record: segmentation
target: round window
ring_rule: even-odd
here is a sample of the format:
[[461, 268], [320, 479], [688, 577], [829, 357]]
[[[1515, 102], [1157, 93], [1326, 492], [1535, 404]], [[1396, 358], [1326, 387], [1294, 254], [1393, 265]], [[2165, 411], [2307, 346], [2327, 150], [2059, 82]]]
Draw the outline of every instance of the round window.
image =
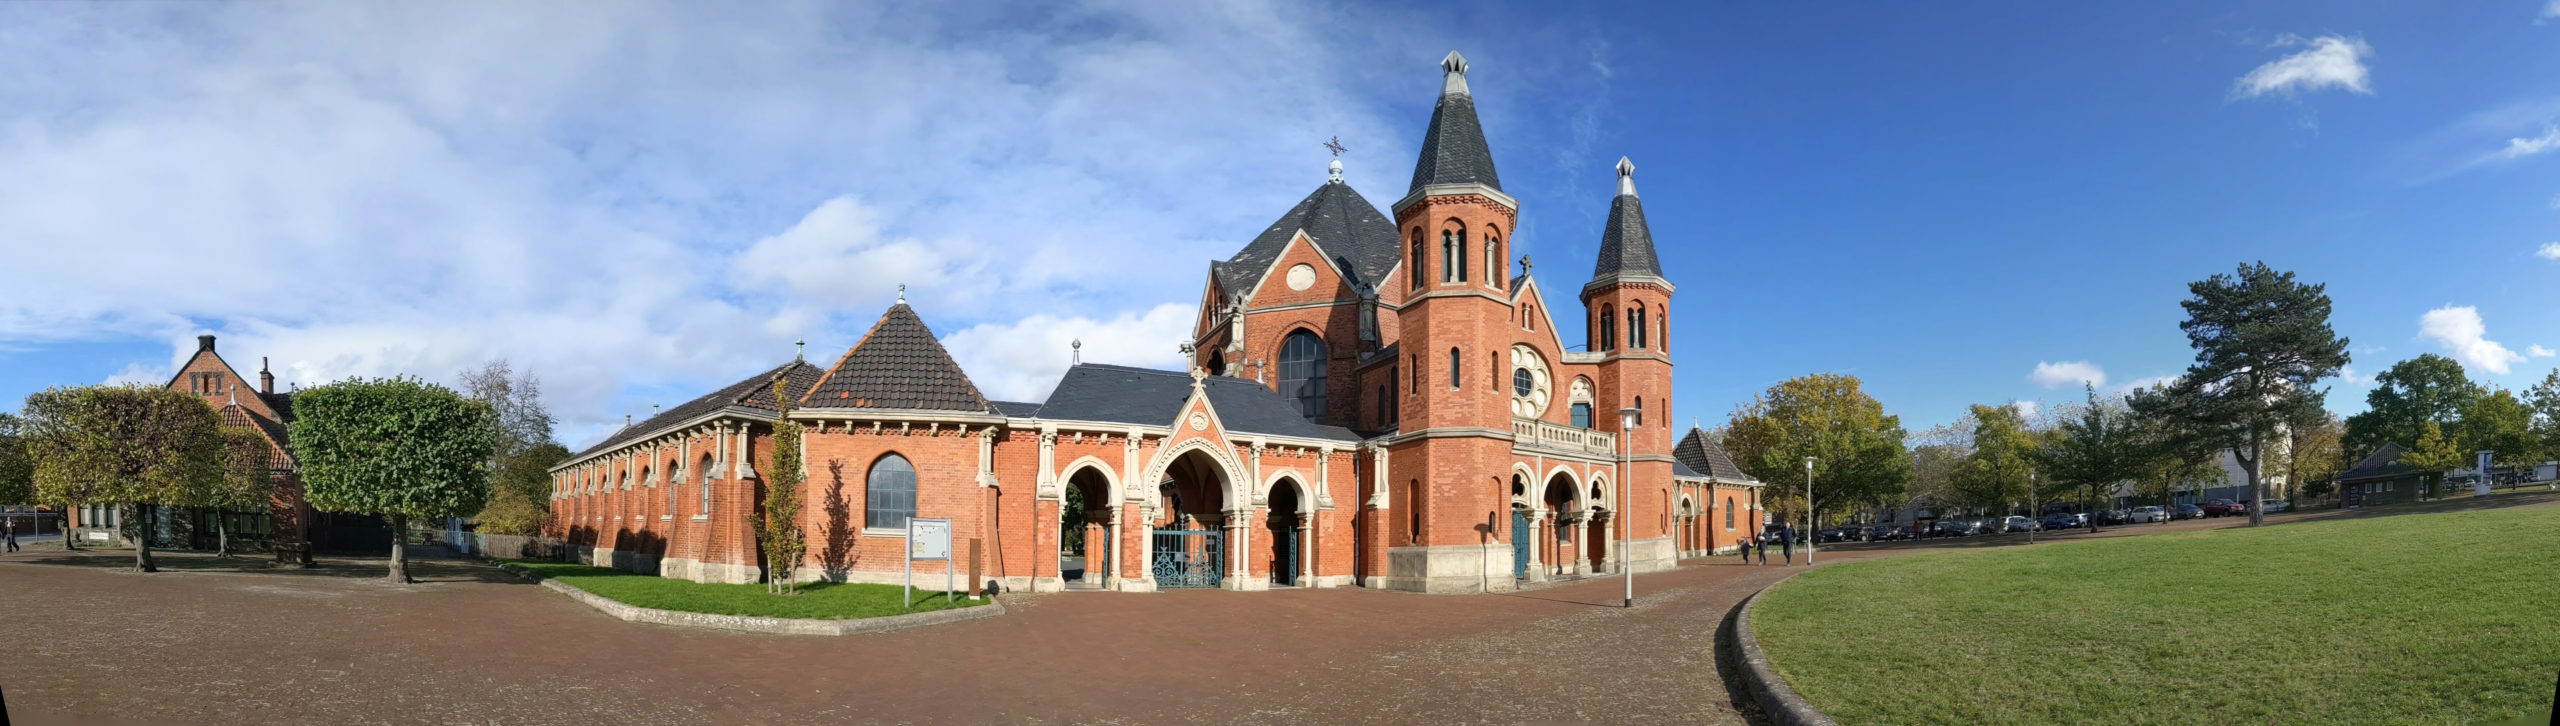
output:
[[1516, 396], [1527, 397], [1533, 392], [1535, 383], [1535, 376], [1527, 367], [1516, 368], [1513, 377], [1513, 385]]

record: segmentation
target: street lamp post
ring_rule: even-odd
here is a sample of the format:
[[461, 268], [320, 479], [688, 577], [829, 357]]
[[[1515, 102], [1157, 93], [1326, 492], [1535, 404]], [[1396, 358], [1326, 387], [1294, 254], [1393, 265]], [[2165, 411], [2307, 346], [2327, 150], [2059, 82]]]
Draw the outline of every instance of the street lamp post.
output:
[[1619, 410], [1622, 425], [1620, 431], [1621, 453], [1617, 474], [1621, 492], [1617, 511], [1612, 513], [1621, 534], [1621, 545], [1619, 549], [1619, 563], [1624, 575], [1624, 600], [1623, 607], [1632, 608], [1632, 559], [1631, 555], [1632, 521], [1627, 517], [1631, 500], [1631, 486], [1625, 473], [1630, 464], [1633, 432], [1638, 426], [1641, 409], [1630, 407]]
[[1806, 520], [1808, 525], [1804, 531], [1807, 539], [1807, 556], [1806, 561], [1808, 566], [1812, 565], [1814, 551], [1818, 537], [1814, 530], [1813, 499], [1813, 469], [1816, 457], [1807, 456], [1804, 460], [1807, 484]]

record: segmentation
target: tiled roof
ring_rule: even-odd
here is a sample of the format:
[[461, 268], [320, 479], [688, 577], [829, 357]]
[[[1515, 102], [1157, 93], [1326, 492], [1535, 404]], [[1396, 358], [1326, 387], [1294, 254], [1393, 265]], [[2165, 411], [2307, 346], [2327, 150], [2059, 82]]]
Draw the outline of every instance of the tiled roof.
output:
[[1631, 193], [1624, 193], [1614, 197], [1602, 238], [1594, 275], [1595, 281], [1622, 274], [1660, 277], [1661, 273], [1639, 197]]
[[[1187, 373], [1091, 363], [1077, 365], [1069, 369], [1036, 414], [1041, 419], [1107, 422], [1157, 426], [1171, 425], [1190, 394], [1191, 379]], [[1211, 375], [1202, 386], [1223, 427], [1231, 433], [1260, 434], [1357, 442], [1361, 437], [1347, 429], [1317, 424], [1301, 416], [1298, 403], [1250, 380]]]
[[1740, 469], [1733, 461], [1727, 452], [1702, 429], [1694, 428], [1676, 444], [1672, 452], [1676, 461], [1695, 473], [1694, 476], [1737, 482], [1757, 482], [1758, 480]]
[[995, 410], [914, 312], [904, 301], [892, 305], [864, 337], [856, 343], [802, 400], [801, 406], [810, 409], [880, 409], [952, 411], [995, 414]]
[[1428, 126], [1409, 192], [1419, 191], [1428, 185], [1482, 184], [1497, 191], [1501, 189], [1493, 161], [1470, 95], [1463, 93], [1444, 93], [1439, 99]]
[[1378, 288], [1400, 259], [1395, 224], [1348, 184], [1337, 180], [1319, 186], [1231, 258], [1212, 267], [1223, 288], [1238, 295], [1252, 289], [1270, 269], [1297, 232], [1303, 230], [1324, 251], [1334, 256], [1335, 268], [1350, 277], [1353, 283]]
[[2413, 468], [2403, 464], [2398, 460], [2405, 454], [2405, 449], [2397, 444], [2387, 442], [2336, 477], [2340, 480], [2348, 480], [2389, 477], [2411, 472]]
[[772, 383], [778, 377], [784, 380], [784, 395], [795, 398], [807, 392], [824, 371], [797, 359], [783, 365], [743, 379], [697, 398], [664, 410], [649, 418], [626, 426], [610, 434], [603, 440], [571, 457], [572, 461], [614, 448], [637, 438], [727, 407], [737, 407], [757, 410], [769, 415], [777, 410], [772, 391]]
[[222, 407], [219, 412], [221, 424], [226, 427], [250, 428], [258, 431], [279, 449], [284, 452], [288, 465], [292, 456], [288, 428], [286, 424], [256, 415], [235, 402]]

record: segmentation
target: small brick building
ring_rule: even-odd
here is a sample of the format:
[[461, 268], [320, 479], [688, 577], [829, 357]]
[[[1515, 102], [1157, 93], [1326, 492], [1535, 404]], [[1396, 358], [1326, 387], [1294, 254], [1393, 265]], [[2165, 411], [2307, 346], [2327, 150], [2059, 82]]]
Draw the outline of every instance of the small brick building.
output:
[[[961, 557], [977, 542], [983, 573], [1015, 589], [1360, 586], [1435, 592], [1509, 591], [1522, 581], [1674, 567], [1678, 559], [1730, 548], [1760, 521], [1755, 482], [1694, 427], [1674, 446], [1668, 313], [1675, 286], [1662, 274], [1628, 161], [1622, 160], [1593, 275], [1573, 289], [1587, 339], [1567, 343], [1552, 324], [1556, 313], [1523, 257], [1514, 275], [1507, 252], [1519, 204], [1502, 190], [1475, 112], [1464, 59], [1452, 52], [1409, 191], [1383, 212], [1343, 181], [1336, 161], [1330, 177], [1229, 259], [1210, 263], [1184, 372], [1077, 363], [1039, 404], [986, 400], [903, 299], [828, 369], [795, 360], [634, 424], [557, 466], [553, 534], [572, 540], [592, 562], [704, 581], [750, 582], [765, 572], [747, 529], [747, 513], [764, 490], [756, 468], [770, 459], [777, 385], [806, 431], [802, 577], [892, 583], [904, 574], [902, 527], [909, 517], [949, 518]], [[917, 563], [918, 579], [940, 581], [940, 563]], [[1639, 423], [1622, 430], [1622, 409]]]

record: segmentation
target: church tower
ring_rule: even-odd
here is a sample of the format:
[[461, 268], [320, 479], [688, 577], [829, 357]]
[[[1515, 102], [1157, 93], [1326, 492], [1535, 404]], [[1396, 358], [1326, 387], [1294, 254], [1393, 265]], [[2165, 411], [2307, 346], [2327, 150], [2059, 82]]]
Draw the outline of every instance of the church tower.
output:
[[[1635, 485], [1634, 500], [1624, 504], [1624, 523], [1636, 540], [1667, 536], [1668, 485], [1672, 477], [1672, 370], [1668, 337], [1669, 302], [1675, 288], [1662, 275], [1641, 202], [1633, 183], [1633, 163], [1623, 158], [1617, 163], [1617, 188], [1603, 232], [1593, 279], [1581, 289], [1591, 338], [1587, 350], [1599, 356], [1592, 426], [1624, 435], [1619, 409], [1638, 408], [1638, 427], [1626, 445], [1630, 460], [1628, 481]], [[1650, 553], [1635, 552], [1639, 561]], [[1660, 497], [1653, 491], [1660, 484]]]
[[1508, 517], [1510, 433], [1509, 344], [1513, 341], [1507, 253], [1518, 212], [1517, 201], [1502, 191], [1467, 82], [1466, 60], [1454, 51], [1443, 60], [1444, 84], [1424, 138], [1409, 193], [1391, 207], [1402, 245], [1401, 278], [1387, 282], [1404, 288], [1396, 321], [1402, 366], [1396, 438], [1389, 446], [1391, 499], [1397, 508], [1389, 540], [1391, 578], [1422, 577], [1403, 589], [1480, 588], [1488, 570], [1499, 587], [1511, 583], [1507, 548], [1496, 547], [1487, 558], [1483, 538], [1506, 539], [1509, 530], [1488, 533], [1497, 517]]

